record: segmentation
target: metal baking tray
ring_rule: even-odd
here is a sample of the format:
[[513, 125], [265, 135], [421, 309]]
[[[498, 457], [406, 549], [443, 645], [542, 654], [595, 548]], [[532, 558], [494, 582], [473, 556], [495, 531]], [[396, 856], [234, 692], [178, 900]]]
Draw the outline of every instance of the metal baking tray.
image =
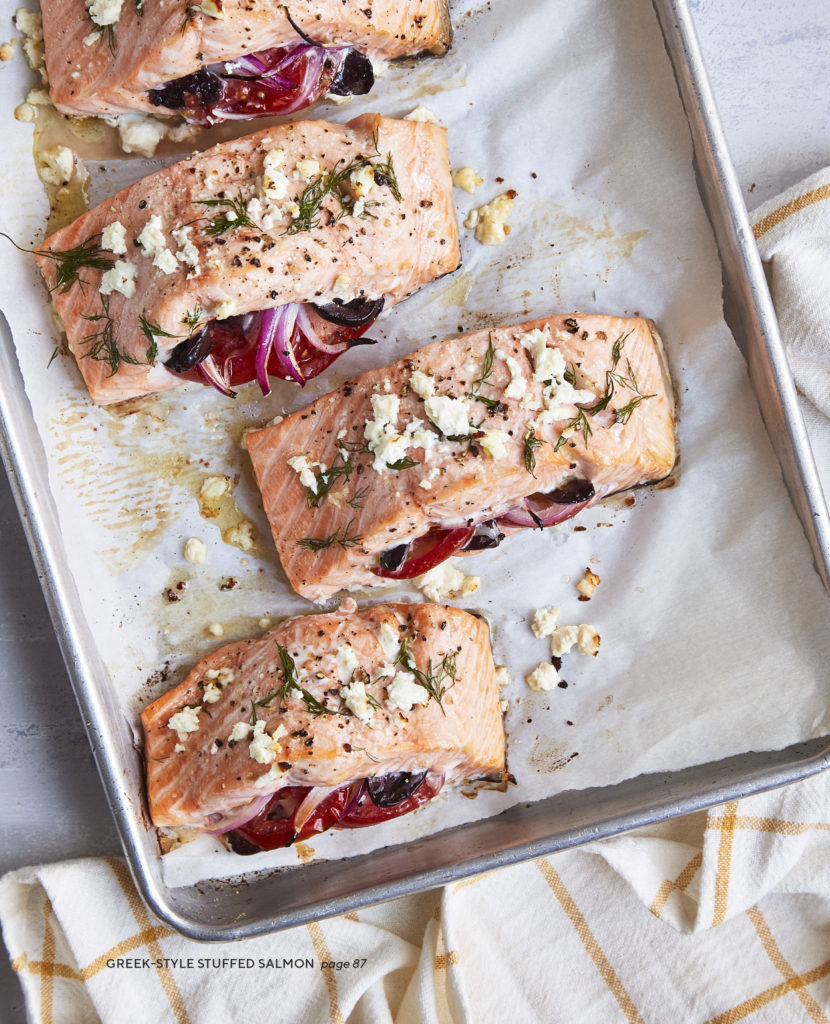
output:
[[[164, 885], [155, 831], [147, 828], [138, 799], [138, 761], [104, 668], [80, 604], [48, 482], [46, 458], [35, 428], [8, 325], [0, 316], [0, 371], [6, 386], [0, 391], [0, 448], [92, 749], [137, 887], [153, 913], [182, 934], [200, 941], [230, 940], [270, 932], [450, 882], [801, 779], [830, 767], [830, 735], [776, 751], [745, 754], [668, 774], [644, 775], [614, 786], [563, 793], [413, 842], [337, 862], [316, 861], [295, 869], [245, 876], [244, 886], [232, 879], [175, 889]], [[714, 230], [722, 262], [725, 317], [748, 363], [751, 379], [773, 445], [825, 587], [830, 591], [830, 532], [826, 508], [790, 376], [764, 274], [722, 132], [686, 0], [653, 0], [693, 138], [698, 186]]]

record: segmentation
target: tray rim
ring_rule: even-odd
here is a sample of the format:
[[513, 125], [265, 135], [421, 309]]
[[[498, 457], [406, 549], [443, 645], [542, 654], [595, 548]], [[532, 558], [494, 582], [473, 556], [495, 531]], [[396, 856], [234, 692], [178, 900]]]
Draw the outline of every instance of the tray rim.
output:
[[[202, 892], [196, 885], [175, 890], [163, 884], [154, 837], [144, 829], [126, 787], [117, 744], [101, 696], [88, 681], [101, 669], [89, 640], [63, 548], [49, 488], [46, 460], [23, 385], [10, 328], [0, 313], [1, 362], [8, 363], [5, 388], [0, 389], [0, 451], [105, 793], [138, 891], [154, 914], [180, 934], [197, 941], [225, 941], [265, 934], [381, 901], [444, 885], [484, 871], [520, 862], [805, 778], [830, 767], [830, 735], [778, 751], [746, 754], [658, 776], [644, 776], [592, 791], [566, 792], [536, 803], [540, 813], [555, 806], [568, 819], [588, 793], [601, 793], [613, 802], [614, 795], [634, 791], [634, 809], [513, 844], [442, 867], [419, 871], [403, 879], [367, 886], [342, 897], [308, 901], [301, 910], [265, 912], [211, 923], [177, 906], [186, 893], [196, 905]], [[701, 194], [707, 187], [716, 194], [703, 196], [725, 265], [728, 253], [740, 278], [738, 304], [745, 303], [743, 327], [754, 335], [755, 349], [750, 346], [750, 375], [756, 392], [772, 393], [780, 404], [775, 424], [776, 451], [824, 584], [830, 591], [830, 533], [827, 512], [762, 267], [698, 45], [688, 0], [652, 0], [674, 70], [693, 138]], [[401, 853], [452, 840], [452, 833], [484, 834], [511, 810], [499, 815], [438, 833], [424, 841], [374, 851], [373, 858], [389, 850]], [[645, 785], [646, 793], [637, 803], [636, 787]], [[766, 357], [759, 371], [757, 349]]]

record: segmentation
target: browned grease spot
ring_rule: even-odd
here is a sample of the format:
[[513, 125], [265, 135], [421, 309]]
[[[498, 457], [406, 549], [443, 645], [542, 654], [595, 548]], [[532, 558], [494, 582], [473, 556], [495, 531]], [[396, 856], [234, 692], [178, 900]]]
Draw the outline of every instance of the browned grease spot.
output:
[[310, 862], [315, 859], [316, 855], [312, 847], [302, 842], [297, 842], [294, 847], [295, 851], [300, 862], [304, 864]]
[[549, 774], [564, 768], [573, 760], [580, 755], [576, 752], [568, 753], [569, 745], [565, 742], [560, 742], [550, 737], [544, 736], [537, 736], [536, 741], [530, 755], [529, 762], [530, 768], [538, 774]]
[[604, 699], [597, 707], [597, 712], [601, 712], [606, 708], [610, 706], [613, 700], [613, 696], [609, 693]]

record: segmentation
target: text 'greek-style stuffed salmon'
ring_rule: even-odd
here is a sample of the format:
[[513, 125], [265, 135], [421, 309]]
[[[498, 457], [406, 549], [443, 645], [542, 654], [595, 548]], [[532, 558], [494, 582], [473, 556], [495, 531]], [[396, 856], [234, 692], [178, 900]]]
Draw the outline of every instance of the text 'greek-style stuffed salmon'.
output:
[[267, 395], [269, 374], [303, 384], [359, 339], [380, 311], [459, 266], [459, 247], [445, 129], [432, 124], [388, 119], [370, 113], [342, 126], [316, 121], [282, 125], [213, 148], [146, 177], [51, 236], [35, 254], [66, 330], [68, 342], [95, 402], [112, 403], [182, 384], [187, 379], [207, 381], [230, 396], [234, 385], [256, 378]]
[[456, 553], [496, 546], [511, 530], [555, 525], [612, 493], [667, 477], [675, 463], [674, 402], [662, 346], [652, 321], [600, 315], [552, 316], [517, 326], [487, 330], [429, 345], [390, 366], [365, 373], [279, 423], [248, 435], [247, 443], [280, 559], [293, 588], [300, 594], [318, 602], [345, 588], [370, 587], [391, 579], [414, 579]]
[[374, 83], [373, 63], [426, 52], [443, 54], [452, 42], [447, 0], [320, 0], [285, 4], [274, 0], [204, 0], [200, 3], [183, 0], [42, 0], [45, 53], [52, 102], [62, 113], [98, 115], [137, 111], [182, 114], [187, 120], [203, 124], [299, 111], [329, 93], [340, 96], [367, 93]]
[[289, 619], [261, 639], [227, 645], [202, 659], [181, 684], [143, 711], [149, 806], [156, 826], [187, 826], [231, 835], [231, 844], [241, 852], [285, 845], [330, 827], [360, 827], [408, 812], [446, 786], [486, 776], [504, 777], [505, 747], [499, 697], [486, 623], [458, 609], [428, 604], [388, 604], [357, 612], [338, 611]]

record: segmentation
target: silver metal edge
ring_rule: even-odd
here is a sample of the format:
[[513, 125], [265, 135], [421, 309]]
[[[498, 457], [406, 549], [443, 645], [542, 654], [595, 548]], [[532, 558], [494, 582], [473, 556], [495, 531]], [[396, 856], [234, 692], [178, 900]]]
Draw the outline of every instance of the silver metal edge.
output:
[[[6, 336], [4, 389], [0, 390], [0, 449], [101, 778], [138, 889], [152, 911], [181, 934], [198, 941], [219, 941], [263, 934], [380, 901], [442, 885], [488, 870], [508, 865], [804, 778], [829, 766], [830, 738], [826, 737], [782, 751], [744, 755], [665, 776], [642, 776], [614, 787], [565, 794], [436, 835], [422, 842], [373, 852], [371, 877], [382, 875], [384, 862], [417, 861], [423, 853], [454, 845], [462, 834], [462, 857], [442, 867], [417, 870], [381, 885], [355, 885], [351, 890], [280, 911], [279, 887], [306, 874], [336, 871], [340, 879], [365, 874], [364, 857], [345, 862], [311, 864], [252, 882], [258, 910], [239, 915], [239, 889], [228, 882], [214, 883], [214, 900], [199, 887], [171, 890], [163, 884], [150, 842], [123, 782], [114, 734], [102, 696], [87, 683], [96, 676], [95, 647], [82, 618], [50, 495], [46, 462], [28, 403], [7, 324], [2, 319], [0, 333]], [[700, 184], [733, 289], [737, 254], [738, 297], [752, 377], [774, 444], [825, 584], [830, 579], [826, 509], [804, 430], [763, 273], [726, 148], [685, 0], [653, 0], [690, 123], [700, 175]], [[514, 821], [531, 814], [543, 819], [551, 812], [582, 823], [536, 838], [512, 841]], [[510, 839], [471, 857], [477, 838], [507, 828]], [[645, 787], [646, 795], [634, 799], [634, 808], [623, 813], [618, 806], [621, 795]], [[606, 806], [608, 813], [590, 821], [584, 817], [595, 806]], [[208, 921], [212, 901], [221, 919]], [[764, 406], [771, 399], [774, 416]]]

